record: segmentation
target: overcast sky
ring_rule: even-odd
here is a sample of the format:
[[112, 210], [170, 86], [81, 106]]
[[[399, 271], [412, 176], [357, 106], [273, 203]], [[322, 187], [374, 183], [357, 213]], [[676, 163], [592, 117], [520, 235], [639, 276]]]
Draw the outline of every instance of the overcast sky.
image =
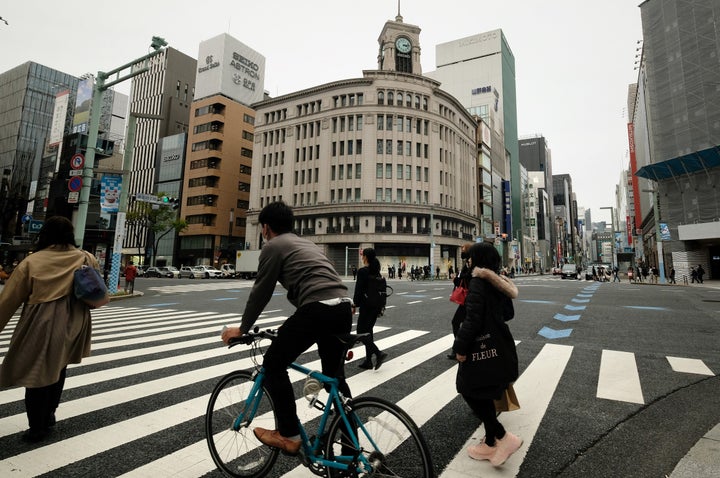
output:
[[[638, 80], [634, 65], [637, 43], [642, 37], [639, 0], [607, 0], [600, 2], [577, 0], [401, 0], [401, 13], [405, 22], [421, 27], [422, 71], [435, 71], [435, 45], [498, 28], [502, 29], [515, 56], [519, 136], [545, 135], [552, 151], [554, 174], [570, 173], [579, 206], [593, 209], [593, 220], [609, 220], [609, 212], [597, 208], [613, 205], [613, 195], [621, 170], [627, 168], [626, 106], [628, 85]], [[266, 57], [265, 89], [274, 96], [341, 79], [361, 77], [363, 69], [377, 69], [378, 37], [386, 20], [395, 20], [398, 0], [285, 0], [243, 1], [133, 0], [115, 1], [93, 0], [52, 2], [45, 0], [2, 1], [0, 16], [10, 24], [0, 23], [0, 73], [30, 60], [76, 76], [111, 70], [147, 53], [152, 36], [163, 36], [170, 46], [196, 58], [199, 42], [227, 32]], [[118, 90], [128, 94], [129, 83], [118, 86]]]

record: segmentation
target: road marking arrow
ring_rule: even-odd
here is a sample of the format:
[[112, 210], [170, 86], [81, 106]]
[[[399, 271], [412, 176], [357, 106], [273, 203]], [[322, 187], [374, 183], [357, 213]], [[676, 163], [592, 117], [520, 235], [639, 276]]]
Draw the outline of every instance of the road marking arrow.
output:
[[538, 334], [549, 339], [564, 338], [569, 337], [573, 329], [566, 329], [556, 330], [546, 326], [541, 329]]
[[581, 315], [567, 315], [558, 313], [554, 315], [554, 319], [564, 322], [572, 321], [576, 321], [580, 319]]
[[567, 310], [576, 311], [586, 310], [586, 306], [581, 306], [565, 305], [565, 307], [563, 307]]

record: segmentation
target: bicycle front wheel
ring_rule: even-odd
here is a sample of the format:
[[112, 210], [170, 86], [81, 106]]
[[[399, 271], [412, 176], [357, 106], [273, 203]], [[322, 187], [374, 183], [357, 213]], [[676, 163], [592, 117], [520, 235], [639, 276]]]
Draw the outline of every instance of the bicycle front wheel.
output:
[[[384, 399], [369, 397], [363, 397], [352, 400], [347, 416], [359, 441], [359, 448], [355, 446], [349, 438], [346, 427], [341, 416], [337, 415], [331, 424], [328, 433], [328, 441], [326, 447], [326, 457], [343, 462], [345, 457], [357, 455], [365, 458], [358, 458], [357, 464], [360, 469], [357, 476], [366, 477], [434, 478], [435, 474], [429, 449], [419, 428], [408, 414], [395, 404]], [[329, 476], [346, 476], [334, 469], [328, 468]]]
[[[256, 396], [250, 396], [255, 383], [252, 374], [246, 371], [235, 371], [223, 377], [214, 388], [209, 401], [205, 418], [205, 426], [206, 438], [213, 461], [224, 474], [231, 477], [246, 478], [263, 477], [269, 472], [276, 460], [279, 452], [277, 448], [268, 447], [257, 440], [252, 429], [257, 426], [272, 430], [277, 429], [273, 403], [263, 386]], [[235, 430], [235, 422], [239, 419], [240, 427]]]

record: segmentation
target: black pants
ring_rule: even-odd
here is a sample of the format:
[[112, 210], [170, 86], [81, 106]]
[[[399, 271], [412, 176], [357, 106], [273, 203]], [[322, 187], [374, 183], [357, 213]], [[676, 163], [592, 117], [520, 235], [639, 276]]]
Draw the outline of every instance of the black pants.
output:
[[339, 379], [341, 392], [347, 397], [351, 396], [344, 374], [344, 363], [346, 347], [334, 336], [350, 332], [352, 325], [352, 306], [348, 301], [335, 306], [329, 306], [316, 302], [299, 308], [292, 316], [288, 318], [278, 330], [278, 336], [268, 348], [264, 356], [263, 365], [266, 372], [265, 384], [274, 404], [280, 434], [285, 437], [291, 437], [299, 434], [294, 392], [286, 368], [312, 345], [316, 343], [321, 361], [322, 373]]
[[379, 353], [379, 349], [374, 342], [373, 331], [374, 326], [376, 323], [378, 315], [378, 311], [368, 307], [360, 307], [356, 331], [359, 334], [369, 334], [369, 337], [364, 340], [363, 342], [365, 346], [366, 356], [366, 360], [369, 360], [372, 355]]
[[35, 388], [26, 388], [25, 399], [26, 412], [28, 417], [30, 429], [39, 431], [46, 430], [51, 424], [51, 420], [59, 404], [64, 385], [66, 374], [66, 367], [61, 370], [59, 381], [47, 386]]
[[495, 439], [502, 439], [505, 435], [505, 430], [502, 424], [498, 421], [493, 399], [482, 399], [471, 397], [466, 395], [462, 395], [468, 405], [476, 416], [482, 420], [485, 430], [485, 443], [489, 446], [495, 446]]

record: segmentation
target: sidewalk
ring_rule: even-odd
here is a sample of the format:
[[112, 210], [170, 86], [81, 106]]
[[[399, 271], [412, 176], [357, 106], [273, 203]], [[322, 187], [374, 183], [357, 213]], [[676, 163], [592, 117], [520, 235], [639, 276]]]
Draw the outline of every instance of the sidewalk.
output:
[[690, 478], [720, 476], [720, 424], [718, 424], [699, 440], [695, 445], [676, 466], [669, 478]]

